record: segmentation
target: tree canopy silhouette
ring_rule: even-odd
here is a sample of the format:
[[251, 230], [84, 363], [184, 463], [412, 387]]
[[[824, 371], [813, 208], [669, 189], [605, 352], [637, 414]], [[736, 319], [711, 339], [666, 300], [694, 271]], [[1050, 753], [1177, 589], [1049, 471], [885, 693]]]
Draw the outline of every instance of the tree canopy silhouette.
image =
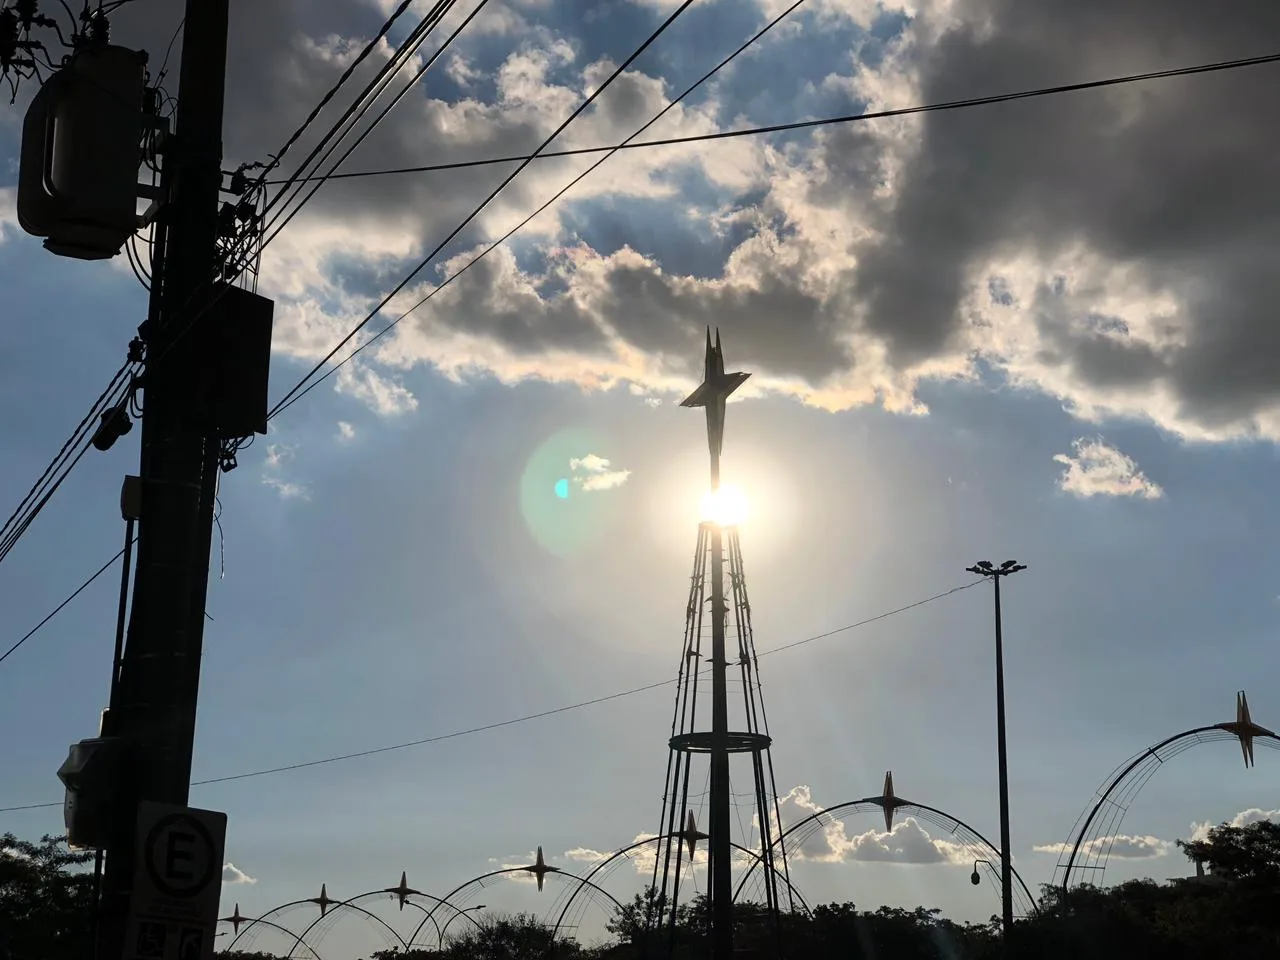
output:
[[[1280, 825], [1262, 821], [1244, 826], [1224, 824], [1178, 846], [1190, 860], [1207, 867], [1206, 875], [1163, 882], [1135, 880], [1104, 889], [1084, 885], [1065, 894], [1056, 887], [1045, 887], [1038, 914], [1015, 923], [1008, 956], [1021, 960], [1133, 960], [1136, 956], [1172, 960], [1276, 960], [1280, 948]], [[761, 905], [739, 904], [735, 912], [735, 942], [746, 957], [806, 960], [1006, 960], [998, 923], [956, 923], [925, 907], [860, 910], [851, 902], [818, 905], [811, 916], [787, 915], [775, 931]], [[373, 953], [369, 960], [643, 960], [658, 956], [680, 960], [705, 957], [709, 912], [705, 897], [694, 897], [677, 911], [674, 924], [655, 930], [650, 920], [657, 896], [651, 891], [634, 896], [606, 925], [611, 941], [590, 947], [562, 937], [552, 946], [550, 929], [530, 914], [481, 916], [476, 927], [452, 930], [444, 947]], [[70, 852], [60, 838], [45, 837], [38, 843], [26, 843], [6, 834], [0, 841], [0, 960], [87, 960], [92, 877], [83, 868], [92, 855]], [[274, 960], [269, 954], [222, 953], [219, 960]], [[329, 960], [358, 960], [362, 958], [325, 957]]]

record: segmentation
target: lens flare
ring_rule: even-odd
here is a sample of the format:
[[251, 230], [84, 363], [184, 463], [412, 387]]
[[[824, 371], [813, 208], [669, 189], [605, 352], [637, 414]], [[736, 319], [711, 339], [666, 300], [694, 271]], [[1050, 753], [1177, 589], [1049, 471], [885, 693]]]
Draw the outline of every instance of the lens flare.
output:
[[732, 527], [741, 525], [747, 518], [748, 511], [746, 498], [741, 488], [727, 484], [714, 491], [708, 491], [703, 498], [701, 510], [701, 519], [721, 527]]

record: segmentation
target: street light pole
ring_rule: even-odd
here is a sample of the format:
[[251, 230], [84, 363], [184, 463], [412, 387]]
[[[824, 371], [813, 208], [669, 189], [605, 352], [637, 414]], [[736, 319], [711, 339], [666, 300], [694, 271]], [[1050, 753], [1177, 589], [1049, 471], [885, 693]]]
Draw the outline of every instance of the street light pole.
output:
[[1025, 565], [1008, 559], [998, 567], [987, 561], [981, 561], [966, 570], [971, 573], [992, 580], [994, 588], [996, 685], [998, 764], [1000, 822], [1002, 915], [1002, 928], [1005, 951], [1009, 950], [1009, 939], [1013, 921], [1012, 892], [1012, 866], [1011, 859], [1004, 677], [1000, 584], [1001, 578], [1026, 569]]

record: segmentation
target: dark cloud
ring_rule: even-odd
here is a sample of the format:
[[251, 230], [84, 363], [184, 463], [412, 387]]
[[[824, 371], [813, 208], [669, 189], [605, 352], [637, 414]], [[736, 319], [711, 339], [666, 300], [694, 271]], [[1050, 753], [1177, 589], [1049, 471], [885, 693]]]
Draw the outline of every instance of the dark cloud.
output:
[[614, 267], [608, 274], [608, 293], [600, 307], [622, 339], [648, 353], [689, 358], [689, 364], [672, 363], [693, 371], [701, 357], [700, 349], [706, 327], [719, 328], [731, 339], [731, 362], [778, 375], [798, 375], [815, 384], [851, 365], [845, 348], [837, 337], [839, 325], [822, 298], [803, 289], [781, 271], [765, 271], [754, 285], [728, 283], [706, 286], [638, 265]]
[[[1105, 335], [1069, 333], [1046, 303], [1038, 304], [1037, 322], [1053, 335], [1044, 361], [1070, 367], [1084, 383], [1143, 387], [1163, 378], [1183, 402], [1185, 415], [1208, 422], [1240, 420], [1277, 401], [1280, 336], [1274, 315], [1278, 282], [1271, 261], [1280, 238], [1280, 195], [1273, 189], [1275, 157], [1280, 150], [1280, 85], [1274, 65], [925, 116], [918, 145], [901, 172], [895, 201], [879, 225], [885, 237], [862, 247], [856, 285], [868, 327], [886, 339], [895, 363], [910, 364], [952, 349], [963, 331], [962, 302], [978, 268], [999, 255], [1031, 250], [1048, 259], [1081, 246], [1115, 264], [1128, 265], [1149, 290], [1170, 292], [1181, 304], [1187, 339], [1165, 357]], [[1044, 0], [974, 1], [955, 7], [961, 24], [918, 52], [921, 100], [932, 102], [1072, 81], [1272, 53], [1280, 34], [1280, 6], [1268, 0], [1234, 3], [1228, 13], [1196, 0]]]

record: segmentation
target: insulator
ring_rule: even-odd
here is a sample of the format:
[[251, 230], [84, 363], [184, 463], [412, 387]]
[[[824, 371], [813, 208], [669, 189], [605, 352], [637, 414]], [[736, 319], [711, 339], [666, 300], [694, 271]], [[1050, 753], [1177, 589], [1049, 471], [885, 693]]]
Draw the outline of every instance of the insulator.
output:
[[109, 43], [110, 37], [110, 24], [107, 18], [100, 13], [96, 13], [89, 19], [89, 37], [92, 42], [104, 46]]
[[15, 0], [13, 8], [18, 18], [24, 26], [30, 27], [36, 19], [38, 15], [38, 0]]
[[0, 11], [0, 63], [6, 67], [17, 57], [17, 45], [19, 38], [19, 20], [11, 7]]

